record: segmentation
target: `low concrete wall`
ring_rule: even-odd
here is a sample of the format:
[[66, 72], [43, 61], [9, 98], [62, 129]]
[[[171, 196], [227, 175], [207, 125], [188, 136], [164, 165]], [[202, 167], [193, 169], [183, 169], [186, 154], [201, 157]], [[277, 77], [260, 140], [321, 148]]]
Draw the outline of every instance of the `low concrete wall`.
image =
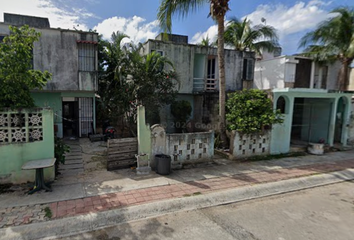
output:
[[160, 125], [155, 125], [151, 127], [152, 156], [151, 161], [152, 167], [155, 167], [155, 161], [154, 156], [157, 154], [163, 154], [170, 155], [172, 159], [172, 168], [177, 168], [181, 167], [185, 163], [191, 163], [196, 162], [209, 161], [214, 155], [214, 131], [191, 133], [171, 134], [167, 134], [164, 128]]
[[270, 131], [264, 131], [263, 133], [245, 134], [241, 134], [235, 131], [232, 131], [230, 142], [230, 152], [234, 158], [241, 158], [254, 156], [259, 155], [270, 155], [270, 141], [271, 137]]
[[[0, 183], [12, 183], [16, 184], [20, 183], [31, 182], [35, 181], [35, 170], [21, 170], [22, 165], [28, 161], [49, 158], [54, 158], [54, 130], [53, 111], [50, 109], [27, 109], [25, 110], [0, 112]], [[54, 180], [54, 167], [45, 169], [44, 173], [47, 180]]]

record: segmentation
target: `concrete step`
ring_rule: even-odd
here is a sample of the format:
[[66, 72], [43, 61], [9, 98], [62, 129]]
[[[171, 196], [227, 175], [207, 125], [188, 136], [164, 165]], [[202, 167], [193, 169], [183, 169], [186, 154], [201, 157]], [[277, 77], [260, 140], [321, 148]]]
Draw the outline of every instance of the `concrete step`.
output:
[[82, 159], [82, 155], [66, 155], [65, 157], [66, 159], [70, 159], [75, 160]]
[[72, 148], [71, 147], [70, 152], [81, 152], [81, 148]]
[[80, 153], [72, 153], [68, 154], [65, 154], [66, 157], [82, 157], [82, 154]]
[[82, 159], [74, 160], [66, 159], [65, 161], [65, 165], [78, 164], [82, 164], [83, 163]]
[[84, 172], [84, 170], [82, 169], [67, 169], [65, 170], [59, 169], [59, 173], [60, 172], [62, 177], [76, 175]]
[[77, 164], [65, 164], [60, 166], [60, 169], [64, 170], [71, 169], [83, 169], [83, 164], [81, 163]]

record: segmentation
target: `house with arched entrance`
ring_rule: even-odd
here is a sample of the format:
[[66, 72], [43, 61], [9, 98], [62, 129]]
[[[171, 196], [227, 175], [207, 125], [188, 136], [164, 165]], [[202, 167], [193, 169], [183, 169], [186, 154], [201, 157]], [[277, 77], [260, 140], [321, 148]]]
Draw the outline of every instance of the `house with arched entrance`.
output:
[[286, 88], [285, 88], [281, 89], [273, 89], [274, 108], [278, 109], [282, 112], [284, 120], [283, 124], [278, 124], [274, 126], [271, 135], [271, 145], [270, 150], [271, 154], [289, 153], [291, 146], [305, 146], [309, 143], [324, 143], [333, 146], [336, 144], [347, 147], [350, 128], [351, 105], [351, 101], [353, 93], [349, 92], [334, 91], [323, 89]]

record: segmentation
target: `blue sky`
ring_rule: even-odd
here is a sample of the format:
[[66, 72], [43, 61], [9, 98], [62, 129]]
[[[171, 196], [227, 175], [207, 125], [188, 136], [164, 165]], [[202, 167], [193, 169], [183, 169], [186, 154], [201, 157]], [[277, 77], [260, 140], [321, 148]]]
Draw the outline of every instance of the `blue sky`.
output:
[[[149, 38], [154, 38], [160, 31], [156, 19], [157, 9], [161, 0], [0, 0], [1, 4], [0, 15], [0, 21], [3, 21], [3, 12], [7, 12], [28, 15], [40, 16], [49, 18], [51, 26], [56, 27], [73, 29], [74, 28], [84, 30], [95, 29], [108, 39], [113, 31], [122, 31], [131, 37], [129, 38], [135, 42], [144, 42]], [[273, 26], [277, 29], [280, 39], [280, 43], [283, 49], [283, 54], [294, 54], [300, 51], [297, 48], [299, 39], [308, 31], [312, 30], [317, 24], [330, 16], [329, 11], [338, 6], [353, 6], [353, 0], [302, 0], [298, 1], [292, 0], [252, 0], [246, 1], [230, 0], [230, 10], [227, 15], [226, 20], [232, 17], [242, 18], [247, 17], [255, 24], [261, 23], [261, 18], [266, 18], [266, 23]], [[207, 17], [209, 9], [207, 5], [184, 19], [175, 18], [173, 22], [173, 33], [185, 35], [189, 35], [189, 43], [199, 43], [203, 37], [215, 38], [217, 31], [215, 24], [211, 19]]]

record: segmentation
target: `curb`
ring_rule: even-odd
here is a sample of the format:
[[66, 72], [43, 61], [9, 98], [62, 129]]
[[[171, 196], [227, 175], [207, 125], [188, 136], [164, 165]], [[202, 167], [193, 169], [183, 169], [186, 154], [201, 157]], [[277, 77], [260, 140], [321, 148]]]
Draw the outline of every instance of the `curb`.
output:
[[131, 221], [163, 215], [175, 212], [192, 210], [233, 203], [296, 191], [347, 181], [354, 180], [354, 169], [348, 169], [346, 170], [304, 177], [242, 187], [215, 192], [206, 194], [168, 200], [106, 211], [71, 217], [50, 221], [0, 229], [0, 236], [6, 239], [24, 239], [28, 240], [37, 239], [54, 239], [60, 237], [65, 237], [103, 228]]

